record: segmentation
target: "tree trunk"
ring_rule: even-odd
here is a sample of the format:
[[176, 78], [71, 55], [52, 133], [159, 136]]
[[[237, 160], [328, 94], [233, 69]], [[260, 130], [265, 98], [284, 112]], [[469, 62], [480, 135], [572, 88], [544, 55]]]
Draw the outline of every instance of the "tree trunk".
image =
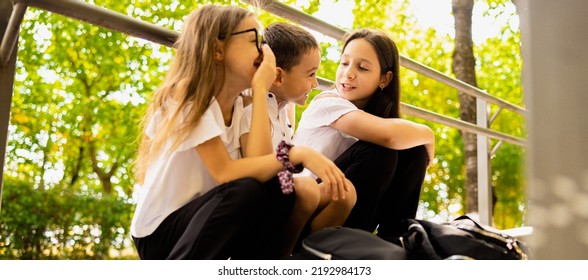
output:
[[113, 190], [111, 179], [117, 169], [119, 164], [116, 160], [109, 171], [104, 170], [99, 167], [97, 155], [94, 141], [93, 140], [89, 142], [89, 152], [93, 170], [99, 178], [103, 186], [103, 193], [107, 195], [111, 195]]
[[52, 136], [53, 128], [54, 118], [51, 118], [48, 123], [49, 123], [49, 126], [47, 130], [47, 134], [49, 135], [47, 142], [43, 147], [42, 149], [43, 153], [43, 157], [41, 165], [40, 179], [39, 188], [44, 190], [45, 186], [45, 181], [44, 179], [46, 171], [46, 167], [47, 163], [49, 160], [49, 154], [51, 150], [53, 144], [51, 134]]
[[[458, 79], [473, 86], [477, 86], [475, 70], [475, 60], [473, 52], [472, 27], [472, 12], [474, 4], [474, 0], [452, 0], [452, 9], [455, 21], [455, 49], [453, 55], [452, 71]], [[466, 167], [466, 205], [465, 212], [471, 212], [478, 211], [477, 162], [477, 134], [462, 132], [464, 147], [464, 156]], [[461, 120], [476, 124], [476, 99], [459, 91], [460, 107], [460, 116]]]
[[72, 177], [70, 181], [70, 185], [72, 188], [79, 178], [81, 169], [82, 167], [83, 159], [85, 150], [83, 144], [80, 144], [78, 153], [78, 157], [73, 168], [72, 173]]

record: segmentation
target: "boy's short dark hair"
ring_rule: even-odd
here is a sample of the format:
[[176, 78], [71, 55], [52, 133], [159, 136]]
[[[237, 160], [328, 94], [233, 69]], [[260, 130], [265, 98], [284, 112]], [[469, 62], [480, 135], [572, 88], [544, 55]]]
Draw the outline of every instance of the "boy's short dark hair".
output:
[[281, 22], [273, 23], [266, 28], [264, 34], [264, 41], [270, 46], [276, 57], [276, 65], [287, 71], [298, 64], [304, 54], [313, 49], [320, 49], [319, 45], [315, 37], [307, 31], [300, 27], [294, 25]]

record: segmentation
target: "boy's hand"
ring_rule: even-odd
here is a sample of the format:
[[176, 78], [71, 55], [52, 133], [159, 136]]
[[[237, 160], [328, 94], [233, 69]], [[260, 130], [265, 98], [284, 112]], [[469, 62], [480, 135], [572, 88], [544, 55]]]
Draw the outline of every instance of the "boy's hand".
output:
[[341, 199], [343, 200], [347, 199], [347, 196], [345, 195], [353, 185], [352, 184], [349, 180], [345, 178], [344, 181], [344, 185], [342, 189], [341, 190], [340, 186], [336, 186], [332, 184], [330, 186], [323, 183], [322, 181], [319, 185], [321, 189], [321, 193], [322, 191], [326, 196], [330, 196], [331, 200], [337, 200]]

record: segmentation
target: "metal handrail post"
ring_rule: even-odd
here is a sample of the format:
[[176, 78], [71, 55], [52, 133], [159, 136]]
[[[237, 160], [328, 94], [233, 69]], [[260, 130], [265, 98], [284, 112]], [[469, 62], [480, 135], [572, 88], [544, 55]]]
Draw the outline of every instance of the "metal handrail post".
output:
[[[13, 51], [18, 41], [18, 27], [15, 35], [5, 36], [9, 29], [14, 29], [13, 25], [18, 18], [17, 14], [22, 10], [22, 6], [15, 8], [10, 1], [2, 0], [0, 3], [0, 27], [0, 38], [4, 38], [9, 37], [9, 43], [4, 44], [13, 44], [9, 53], [7, 53], [6, 61], [0, 64], [0, 211], [1, 209], [2, 193], [4, 181], [4, 168], [6, 157], [6, 151], [8, 136], [8, 130], [13, 92], [13, 88], [15, 75], [16, 57], [17, 51]], [[21, 25], [19, 23], [15, 25]]]
[[[492, 190], [490, 184], [490, 170], [491, 168], [489, 156], [489, 141], [488, 137], [482, 134], [477, 134], [477, 176], [478, 198], [478, 209], [477, 209], [479, 217], [481, 223], [488, 225], [493, 225], [493, 217]], [[476, 99], [477, 111], [476, 110], [477, 117], [477, 127], [488, 128], [488, 106], [486, 100]]]
[[16, 3], [13, 7], [8, 24], [1, 38], [0, 47], [0, 64], [4, 64], [8, 63], [17, 41], [21, 22], [27, 9], [27, 5], [23, 3]]

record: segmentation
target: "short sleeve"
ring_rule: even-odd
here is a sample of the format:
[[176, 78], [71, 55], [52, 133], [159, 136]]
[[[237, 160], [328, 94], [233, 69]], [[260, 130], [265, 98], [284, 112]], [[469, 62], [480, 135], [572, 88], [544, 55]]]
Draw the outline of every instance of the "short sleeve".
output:
[[329, 125], [347, 113], [359, 110], [354, 104], [347, 100], [339, 97], [323, 97], [321, 98], [317, 98], [313, 100], [303, 114], [304, 121], [314, 127], [325, 126]]
[[214, 100], [201, 118], [199, 123], [197, 127], [193, 129], [186, 139], [182, 142], [176, 150], [178, 152], [188, 150], [197, 146], [215, 137], [219, 136], [223, 134], [223, 127], [224, 123], [222, 119], [222, 112], [221, 112], [217, 102]]

